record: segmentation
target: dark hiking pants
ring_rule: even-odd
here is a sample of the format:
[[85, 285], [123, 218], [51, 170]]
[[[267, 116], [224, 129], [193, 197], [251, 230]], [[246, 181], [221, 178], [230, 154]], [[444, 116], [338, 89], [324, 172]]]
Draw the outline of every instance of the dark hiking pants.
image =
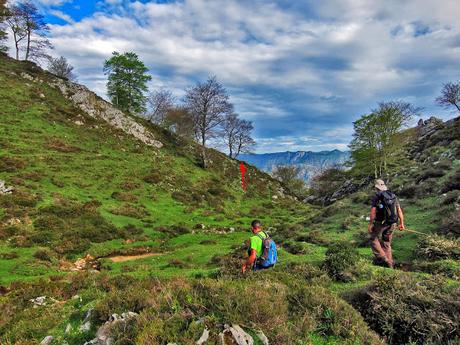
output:
[[393, 262], [391, 244], [392, 239], [394, 230], [396, 228], [396, 224], [390, 225], [375, 224], [371, 233], [371, 248], [376, 260], [388, 264], [389, 267], [393, 267]]

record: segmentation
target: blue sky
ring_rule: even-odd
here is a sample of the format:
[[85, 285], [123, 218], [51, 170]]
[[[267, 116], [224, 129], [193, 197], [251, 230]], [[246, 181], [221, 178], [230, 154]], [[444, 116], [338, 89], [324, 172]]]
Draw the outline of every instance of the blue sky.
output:
[[149, 68], [153, 78], [149, 88], [169, 88], [179, 99], [184, 93], [184, 89], [214, 73], [227, 89], [238, 113], [243, 118], [253, 121], [255, 129], [254, 135], [258, 144], [256, 152], [345, 149], [351, 138], [353, 121], [377, 106], [378, 102], [401, 99], [424, 108], [422, 115], [426, 118], [433, 115], [446, 119], [456, 115], [437, 106], [434, 101], [444, 82], [460, 80], [460, 3], [456, 0], [383, 0], [379, 1], [355, 0], [294, 1], [238, 0], [133, 1], [121, 0], [79, 1], [75, 0], [37, 0], [51, 26], [51, 39], [55, 47], [53, 54], [66, 56], [75, 67], [80, 82], [104, 97], [106, 79], [102, 72], [103, 61], [114, 51], [135, 51]]

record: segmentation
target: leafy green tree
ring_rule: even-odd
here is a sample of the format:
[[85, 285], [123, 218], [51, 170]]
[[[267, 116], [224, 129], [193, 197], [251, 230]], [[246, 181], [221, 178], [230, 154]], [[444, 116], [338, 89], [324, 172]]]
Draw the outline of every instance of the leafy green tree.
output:
[[138, 55], [133, 52], [128, 52], [121, 54], [117, 52], [113, 52], [111, 58], [105, 61], [104, 66], [104, 72], [108, 77], [107, 87], [108, 91], [108, 95], [115, 106], [124, 111], [131, 113], [143, 113], [146, 109], [146, 103], [147, 97], [143, 94], [148, 90], [147, 82], [151, 80], [151, 76], [147, 75], [148, 69], [143, 62], [139, 60]]
[[299, 196], [303, 195], [305, 192], [305, 184], [303, 180], [299, 178], [300, 168], [295, 166], [284, 165], [278, 165], [273, 172], [273, 177], [277, 179], [281, 182], [293, 193]]
[[400, 141], [397, 135], [420, 110], [409, 103], [398, 101], [380, 103], [378, 108], [374, 110], [371, 114], [365, 115], [353, 123], [354, 127], [353, 139], [350, 145], [351, 155], [357, 170], [366, 173], [372, 173], [376, 178], [388, 172], [389, 164], [394, 164], [397, 157], [398, 149], [400, 145]]

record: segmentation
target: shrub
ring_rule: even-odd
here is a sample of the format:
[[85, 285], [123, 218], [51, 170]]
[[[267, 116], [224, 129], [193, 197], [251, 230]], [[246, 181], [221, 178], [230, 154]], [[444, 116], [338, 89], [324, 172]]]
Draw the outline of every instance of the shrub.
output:
[[145, 208], [143, 205], [138, 205], [122, 204], [121, 206], [115, 207], [110, 209], [109, 212], [116, 215], [124, 216], [133, 218], [137, 219], [141, 219], [149, 215], [149, 213]]
[[448, 192], [442, 202], [443, 205], [448, 205], [453, 204], [459, 202], [460, 196], [460, 191], [458, 190], [455, 190]]
[[113, 198], [120, 201], [131, 202], [137, 202], [139, 198], [136, 196], [130, 193], [126, 192], [113, 192], [111, 196]]
[[301, 244], [303, 243], [296, 242], [291, 240], [287, 240], [289, 241], [284, 242], [283, 247], [284, 248], [290, 253], [295, 255], [298, 254], [304, 254], [308, 253], [308, 249]]
[[449, 177], [445, 183], [443, 188], [442, 191], [443, 193], [448, 192], [454, 190], [460, 190], [460, 170], [458, 170], [450, 176]]
[[460, 280], [460, 263], [456, 260], [446, 259], [448, 260], [441, 260], [432, 262], [428, 261], [417, 261], [413, 263], [413, 270], [420, 271], [432, 274], [439, 274], [452, 279]]
[[331, 278], [341, 281], [347, 281], [351, 279], [350, 272], [353, 267], [354, 267], [359, 256], [357, 250], [348, 243], [344, 242], [340, 242], [330, 246], [326, 252], [326, 257], [323, 263], [323, 268], [327, 271]]
[[331, 336], [338, 337], [342, 339], [353, 339], [354, 342], [360, 344], [383, 344], [376, 334], [369, 330], [361, 315], [348, 304], [333, 294], [325, 288], [317, 286], [304, 286], [288, 295], [289, 307], [289, 312], [299, 319], [303, 319], [304, 326], [308, 327], [306, 331], [312, 332], [313, 331], [323, 336]]
[[371, 328], [386, 338], [389, 344], [456, 344], [460, 339], [460, 328], [456, 325], [460, 324], [460, 289], [456, 288], [450, 291], [445, 290], [443, 281], [436, 277], [419, 280], [410, 274], [400, 273], [381, 276], [374, 282], [365, 288], [359, 289], [345, 295], [346, 299], [359, 311]]
[[188, 227], [183, 224], [176, 224], [178, 225], [165, 226], [161, 226], [156, 228], [155, 231], [161, 232], [166, 234], [170, 236], [171, 237], [176, 237], [185, 234], [190, 233], [191, 231]]
[[106, 221], [98, 211], [100, 203], [96, 201], [80, 204], [63, 199], [52, 205], [40, 208], [37, 213], [37, 218], [34, 222], [34, 226], [36, 230], [41, 230], [31, 235], [31, 240], [37, 243], [44, 244], [54, 247], [60, 254], [77, 253], [82, 252], [88, 248], [91, 242], [102, 242], [120, 237], [121, 235], [117, 228], [112, 224]]
[[359, 231], [353, 234], [353, 239], [356, 245], [356, 246], [361, 248], [364, 247], [368, 247], [370, 244], [370, 237], [368, 232], [366, 231]]
[[447, 170], [451, 168], [453, 162], [447, 159], [443, 159], [438, 162], [439, 163], [435, 165], [437, 169]]
[[67, 143], [61, 139], [59, 138], [52, 138], [46, 143], [45, 148], [46, 148], [60, 152], [64, 153], [68, 153], [79, 152], [82, 150], [79, 147], [73, 146]]
[[456, 237], [460, 237], [460, 209], [455, 211], [449, 216], [444, 220], [440, 228], [439, 232], [442, 234], [448, 235], [452, 235]]
[[4, 259], [5, 260], [10, 260], [19, 258], [19, 254], [16, 252], [11, 252], [7, 253], [4, 253], [0, 254], [0, 258]]
[[438, 168], [430, 168], [421, 172], [420, 176], [418, 177], [417, 182], [418, 183], [429, 178], [436, 178], [441, 177], [445, 175], [445, 171], [437, 167]]
[[359, 220], [356, 216], [350, 215], [352, 216], [347, 216], [342, 223], [341, 228], [344, 230], [350, 230], [355, 223]]
[[51, 256], [48, 250], [42, 250], [40, 249], [36, 251], [33, 256], [37, 259], [43, 261], [51, 261]]
[[164, 178], [161, 172], [159, 171], [151, 171], [150, 174], [147, 175], [142, 179], [146, 182], [152, 184], [156, 184], [160, 183], [163, 179]]
[[171, 259], [168, 263], [168, 267], [181, 268], [179, 269], [189, 268], [192, 266], [188, 263], [183, 261], [183, 260], [176, 258], [173, 259]]
[[303, 234], [296, 237], [296, 240], [300, 242], [305, 242], [313, 244], [321, 245], [325, 245], [330, 244], [328, 240], [324, 238], [324, 236], [321, 231], [317, 230], [313, 230], [305, 234]]
[[2, 156], [1, 158], [0, 156], [0, 172], [6, 172], [11, 173], [16, 172], [26, 167], [26, 162], [18, 158], [6, 156]]
[[121, 237], [124, 239], [128, 239], [144, 233], [144, 230], [135, 226], [136, 225], [129, 224], [125, 226], [119, 231]]
[[401, 197], [409, 198], [410, 199], [414, 198], [416, 195], [417, 190], [417, 186], [413, 185], [406, 185], [399, 190], [398, 195]]
[[428, 236], [424, 238], [418, 243], [414, 253], [416, 258], [424, 258], [429, 260], [448, 259], [455, 259], [460, 258], [460, 245], [459, 241], [453, 240], [448, 239], [441, 236], [432, 235], [434, 236]]
[[284, 224], [275, 226], [275, 230], [270, 235], [274, 240], [277, 244], [282, 244], [288, 240], [293, 238], [297, 236], [299, 232], [303, 230], [303, 226], [299, 224], [288, 224]]
[[363, 191], [360, 191], [355, 193], [351, 196], [351, 200], [355, 203], [359, 203], [366, 204], [370, 203], [371, 197], [368, 195], [370, 194]]

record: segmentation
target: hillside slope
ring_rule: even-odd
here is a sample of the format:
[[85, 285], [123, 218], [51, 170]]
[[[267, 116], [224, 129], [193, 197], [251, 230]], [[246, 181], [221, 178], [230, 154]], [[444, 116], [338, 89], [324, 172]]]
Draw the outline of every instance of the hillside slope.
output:
[[[361, 190], [327, 207], [303, 204], [287, 194], [276, 180], [249, 165], [246, 178], [247, 192], [241, 190], [238, 162], [214, 150], [208, 150], [209, 166], [205, 171], [199, 164], [199, 146], [141, 120], [123, 114], [85, 88], [59, 79], [29, 63], [14, 61], [0, 54], [0, 181], [0, 234], [0, 344], [66, 344], [71, 345], [146, 344], [236, 344], [242, 337], [250, 344], [399, 344], [412, 343], [454, 344], [460, 337], [460, 330], [451, 326], [458, 324], [460, 290], [458, 286], [458, 256], [456, 242], [442, 238], [434, 259], [417, 262], [412, 257], [433, 249], [432, 243], [420, 246], [414, 235], [402, 234], [395, 241], [395, 256], [398, 261], [406, 260], [417, 273], [396, 271], [371, 265], [370, 252], [362, 236], [366, 223], [368, 192]], [[247, 253], [248, 224], [255, 218], [261, 219], [278, 245], [280, 262], [273, 269], [240, 274], [241, 262]], [[428, 193], [405, 205], [409, 225], [427, 233], [437, 230], [440, 220], [432, 205], [439, 200]], [[375, 311], [387, 307], [380, 302], [392, 299], [391, 308], [377, 318]], [[446, 178], [453, 176], [459, 161], [453, 161]], [[395, 178], [403, 179], [409, 175], [399, 173]]]
[[[197, 163], [198, 146], [138, 119], [125, 115], [83, 87], [57, 78], [28, 63], [19, 63], [2, 56], [0, 67], [0, 117], [1, 125], [0, 178], [15, 189], [12, 194], [0, 195], [1, 210], [0, 253], [8, 253], [8, 244], [14, 243], [21, 258], [13, 266], [9, 260], [2, 259], [0, 284], [25, 277], [30, 278], [58, 272], [65, 258], [72, 260], [87, 254], [96, 257], [107, 256], [139, 247], [139, 251], [169, 251], [170, 238], [192, 232], [210, 232], [210, 238], [229, 232], [218, 252], [229, 250], [230, 244], [241, 243], [249, 223], [255, 216], [268, 224], [293, 216], [293, 198], [284, 194], [281, 185], [267, 175], [249, 166], [246, 178], [247, 192], [241, 191], [239, 163], [214, 150], [209, 150], [210, 162], [208, 170], [203, 170]], [[37, 264], [32, 256], [38, 248], [48, 248], [53, 259], [49, 262]], [[209, 252], [198, 258], [197, 262], [206, 262], [213, 254]], [[200, 266], [188, 265], [187, 271], [194, 273]], [[166, 268], [164, 274], [175, 270]], [[165, 256], [166, 263], [172, 257]]]

